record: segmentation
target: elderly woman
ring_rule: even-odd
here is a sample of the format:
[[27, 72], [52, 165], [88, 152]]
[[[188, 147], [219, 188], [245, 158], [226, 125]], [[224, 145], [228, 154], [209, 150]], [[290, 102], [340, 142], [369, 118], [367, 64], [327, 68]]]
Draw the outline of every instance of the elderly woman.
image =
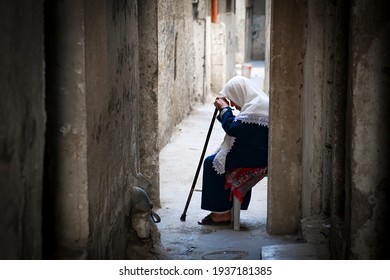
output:
[[[218, 119], [221, 123], [226, 134], [223, 142], [217, 153], [206, 158], [203, 167], [203, 182], [202, 191], [201, 208], [205, 210], [211, 211], [211, 213], [197, 223], [203, 225], [216, 225], [229, 224], [231, 221], [231, 211], [232, 205], [231, 190], [225, 188], [225, 174], [230, 170], [238, 168], [243, 168], [247, 172], [256, 172], [267, 166], [268, 150], [268, 121], [269, 99], [267, 95], [253, 82], [249, 79], [242, 76], [236, 76], [227, 82], [220, 94], [215, 100], [214, 104], [219, 111]], [[250, 201], [251, 193], [251, 188], [244, 195], [241, 206], [241, 210], [247, 210]], [[235, 115], [232, 107], [234, 107], [241, 112]]]

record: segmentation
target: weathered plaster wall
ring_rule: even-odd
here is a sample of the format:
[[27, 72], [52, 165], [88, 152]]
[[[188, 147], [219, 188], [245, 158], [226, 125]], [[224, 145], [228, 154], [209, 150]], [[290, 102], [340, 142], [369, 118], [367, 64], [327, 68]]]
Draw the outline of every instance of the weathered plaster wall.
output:
[[138, 1], [140, 42], [140, 109], [140, 158], [141, 172], [150, 183], [148, 191], [155, 206], [159, 206], [159, 159], [158, 155], [161, 148], [168, 142], [175, 127], [189, 112], [194, 105], [205, 101], [210, 90], [207, 82], [206, 55], [206, 35], [207, 13], [206, 0], [195, 3], [179, 1], [162, 1], [153, 0], [149, 1]]
[[235, 31], [236, 29], [235, 36], [235, 41], [236, 47], [235, 62], [238, 64], [242, 64], [247, 61], [245, 61], [245, 45], [247, 33], [246, 32], [246, 2], [248, 1], [244, 0], [246, 1], [235, 1], [235, 9], [236, 13], [235, 20]]
[[156, 0], [138, 0], [138, 16], [139, 36], [139, 58], [140, 62], [139, 66], [140, 76], [140, 113], [139, 124], [141, 129], [139, 130], [140, 136], [139, 142], [140, 156], [140, 171], [145, 177], [149, 181], [150, 185], [145, 189], [156, 207], [160, 205], [159, 186], [159, 152], [158, 109], [158, 71], [159, 67], [158, 63], [158, 33], [157, 29], [158, 25], [157, 10], [158, 5]]
[[265, 47], [266, 42], [265, 37], [265, 13], [266, 9], [265, 4], [265, 0], [257, 1], [252, 1], [253, 9], [251, 28], [252, 47], [251, 52], [251, 60], [265, 60]]
[[348, 114], [350, 123], [350, 142], [348, 146], [350, 150], [350, 162], [348, 166], [350, 174], [350, 190], [348, 194], [350, 206], [350, 245], [349, 258], [356, 259], [373, 259], [388, 258], [390, 245], [388, 240], [389, 228], [389, 193], [390, 185], [389, 180], [390, 160], [389, 131], [390, 115], [388, 107], [390, 100], [389, 90], [390, 86], [389, 72], [390, 66], [390, 46], [389, 42], [390, 30], [389, 2], [382, 0], [372, 1], [360, 0], [354, 2], [351, 8], [351, 56], [350, 65], [351, 69], [350, 86], [350, 105]]
[[46, 180], [44, 191], [44, 236], [45, 258], [70, 256], [79, 257], [86, 254], [89, 233], [88, 218], [87, 150], [85, 73], [84, 32], [84, 13], [83, 2], [74, 0], [59, 3], [45, 2], [45, 40], [46, 72], [46, 105], [48, 117], [46, 139], [45, 175]]
[[195, 101], [202, 103], [206, 101], [207, 97], [210, 92], [210, 87], [206, 75], [207, 71], [206, 66], [206, 52], [207, 38], [206, 34], [207, 16], [207, 0], [201, 0], [193, 4], [192, 12], [193, 14], [193, 26], [194, 56], [194, 67], [193, 71], [194, 79], [194, 95], [196, 99]]
[[335, 2], [329, 1], [309, 1], [307, 5], [307, 21], [304, 72], [304, 83], [302, 99], [303, 120], [302, 165], [302, 231], [310, 231], [308, 221], [315, 221], [319, 224], [332, 224], [329, 237], [331, 256], [345, 259], [345, 240], [346, 236], [345, 223], [345, 213], [346, 209], [345, 196], [346, 132], [347, 128], [346, 119], [346, 101], [348, 89], [348, 35], [348, 4], [339, 1]]
[[235, 21], [234, 6], [228, 5], [226, 0], [220, 0], [218, 3], [218, 15], [216, 23], [211, 23], [210, 34], [210, 51], [211, 75], [210, 79], [211, 87], [211, 92], [214, 94], [218, 94], [221, 90], [226, 82], [235, 75], [235, 63], [236, 45], [235, 38], [236, 40], [235, 31]]
[[302, 99], [302, 119], [303, 123], [302, 148], [302, 217], [320, 214], [321, 210], [321, 202], [324, 154], [325, 142], [325, 130], [326, 96], [330, 94], [326, 90], [326, 83], [330, 81], [326, 76], [326, 71], [325, 66], [328, 60], [325, 55], [327, 51], [327, 41], [325, 37], [326, 28], [325, 19], [330, 15], [325, 14], [325, 1], [309, 1], [307, 5], [307, 17], [306, 48], [304, 66], [304, 79]]
[[90, 238], [89, 243], [89, 258], [96, 259], [124, 259], [126, 255], [126, 247], [128, 227], [128, 214], [130, 209], [131, 187], [137, 185], [136, 173], [139, 168], [138, 163], [138, 118], [139, 102], [138, 37], [137, 9], [136, 1], [107, 1], [98, 2], [90, 0], [85, 0], [85, 35], [86, 81], [87, 141], [89, 215]]
[[345, 228], [346, 197], [346, 133], [347, 129], [346, 114], [348, 90], [348, 59], [348, 46], [349, 38], [344, 35], [349, 33], [349, 4], [343, 1], [339, 1], [329, 9], [333, 15], [330, 20], [334, 20], [333, 30], [334, 42], [332, 51], [329, 55], [334, 54], [334, 70], [332, 80], [331, 78], [333, 93], [330, 100], [331, 108], [330, 115], [333, 111], [333, 119], [329, 127], [332, 132], [331, 161], [330, 173], [331, 173], [330, 208], [331, 227], [330, 236], [330, 253], [333, 259], [346, 259], [345, 243], [348, 238]]
[[45, 122], [46, 118], [44, 107], [44, 84], [43, 25], [43, 1], [2, 1], [0, 5], [0, 32], [2, 36], [0, 48], [0, 59], [1, 63], [0, 78], [0, 90], [1, 94], [0, 113], [0, 259], [40, 259], [42, 255], [42, 239], [41, 230], [42, 222], [41, 213]]
[[211, 90], [213, 94], [217, 94], [220, 92], [224, 85], [229, 79], [226, 72], [227, 67], [225, 54], [227, 53], [226, 44], [226, 29], [224, 23], [211, 23], [211, 39], [212, 43], [211, 52]]
[[[348, 90], [348, 45], [349, 11], [349, 4], [343, 1], [327, 1], [323, 3], [309, 2], [308, 7], [308, 20], [316, 16], [322, 19], [322, 25], [316, 25], [308, 21], [307, 33], [311, 40], [307, 40], [306, 64], [309, 64], [309, 47], [317, 50], [316, 60], [312, 59], [314, 61], [320, 60], [322, 64], [314, 63], [320, 71], [313, 72], [313, 68], [304, 69], [306, 82], [304, 102], [308, 101], [307, 96], [321, 93], [321, 98], [311, 98], [311, 103], [306, 103], [305, 111], [312, 115], [303, 122], [311, 125], [316, 122], [317, 126], [308, 125], [304, 127], [304, 134], [317, 134], [304, 144], [304, 149], [308, 149], [303, 154], [304, 171], [302, 175], [303, 187], [302, 217], [313, 215], [310, 219], [319, 221], [325, 218], [331, 226], [329, 238], [330, 252], [333, 258], [345, 259], [345, 242], [348, 238], [345, 228], [346, 200], [346, 187], [345, 183], [346, 177], [346, 133], [347, 129], [346, 116], [346, 109]], [[307, 158], [310, 151], [321, 156]], [[322, 102], [322, 110], [312, 110]], [[319, 143], [314, 146], [313, 142], [315, 138]], [[317, 146], [317, 150], [312, 149]], [[322, 156], [322, 160], [317, 159]]]
[[[347, 10], [344, 4], [328, 1], [309, 1], [307, 5], [307, 22], [304, 69], [303, 104], [302, 180], [302, 213], [303, 217], [322, 214], [329, 215], [332, 209], [336, 211], [334, 207], [330, 206], [331, 200], [339, 205], [338, 199], [342, 199], [343, 180], [345, 173], [343, 166], [345, 159], [345, 103], [347, 88], [346, 82], [348, 73], [347, 68], [347, 49], [348, 39], [345, 34], [347, 33]], [[340, 213], [340, 209], [336, 210]]]
[[195, 95], [194, 84], [195, 54], [194, 50], [193, 8], [191, 2], [183, 1], [169, 0], [169, 1], [158, 1], [158, 44], [159, 48], [158, 53], [159, 58], [158, 103], [159, 125], [159, 140], [158, 147], [161, 148], [168, 142], [172, 134], [174, 127], [189, 113], [191, 106], [202, 99], [200, 96]]
[[[140, 252], [132, 253], [132, 242], [143, 245], [135, 228], [140, 230], [139, 224], [131, 213], [134, 205], [133, 187], [141, 185], [145, 181], [139, 174], [139, 99], [138, 22], [136, 1], [121, 1], [113, 0], [100, 2], [91, 1], [58, 3], [48, 2], [33, 6], [17, 2], [3, 6], [1, 30], [6, 35], [2, 51], [2, 61], [5, 67], [1, 73], [1, 85], [5, 98], [1, 129], [1, 189], [6, 209], [3, 209], [1, 235], [1, 253], [3, 258], [56, 258], [124, 259], [130, 255], [141, 258]], [[141, 230], [144, 238], [158, 238], [157, 228], [150, 226], [148, 230]], [[45, 151], [45, 106], [48, 112], [47, 145]], [[45, 78], [47, 99], [44, 98]], [[42, 66], [46, 64], [46, 77]]]
[[286, 1], [274, 0], [272, 8], [271, 22], [273, 30], [271, 34], [270, 60], [270, 133], [269, 140], [270, 144], [269, 159], [268, 217], [267, 228], [270, 234], [290, 234], [298, 231], [301, 214], [301, 147], [302, 143], [301, 108], [301, 89], [303, 85], [303, 79], [302, 70], [304, 62], [302, 52], [305, 21], [303, 5], [304, 1]]
[[269, 86], [270, 82], [269, 78], [270, 66], [270, 47], [271, 26], [272, 5], [272, 0], [266, 0], [265, 2], [266, 6], [265, 7], [266, 11], [265, 26], [265, 38], [266, 42], [265, 47], [265, 59], [264, 57], [265, 62], [264, 77], [263, 91], [269, 94]]
[[[361, 0], [348, 3], [341, 1], [294, 1], [290, 6], [275, 0], [270, 8], [271, 12], [270, 80], [271, 116], [268, 205], [268, 232], [273, 233], [292, 233], [300, 224], [299, 217], [307, 217], [330, 218], [331, 229], [329, 240], [331, 256], [336, 259], [388, 259], [390, 244], [387, 237], [389, 233], [389, 172], [390, 168], [389, 145], [389, 129], [390, 115], [387, 109], [389, 102], [389, 80], [390, 48], [389, 44], [390, 26], [389, 5], [387, 1], [371, 1]], [[288, 47], [283, 42], [288, 42]]]
[[[225, 69], [227, 81], [235, 75], [235, 63], [236, 45], [235, 38], [236, 40], [235, 32], [236, 34], [235, 25], [235, 10], [233, 5], [234, 1], [223, 0], [219, 0], [219, 20], [223, 23], [225, 31], [224, 32], [225, 40], [226, 46], [225, 44], [226, 51], [224, 54], [226, 69]], [[218, 93], [223, 88], [224, 83], [220, 89], [219, 89]]]

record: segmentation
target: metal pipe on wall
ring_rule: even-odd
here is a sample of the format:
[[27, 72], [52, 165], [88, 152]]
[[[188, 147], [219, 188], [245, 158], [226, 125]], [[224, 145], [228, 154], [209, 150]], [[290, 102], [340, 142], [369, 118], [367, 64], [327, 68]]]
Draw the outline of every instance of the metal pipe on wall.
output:
[[212, 23], [216, 23], [217, 22], [218, 10], [218, 0], [212, 0], [212, 14], [211, 19]]

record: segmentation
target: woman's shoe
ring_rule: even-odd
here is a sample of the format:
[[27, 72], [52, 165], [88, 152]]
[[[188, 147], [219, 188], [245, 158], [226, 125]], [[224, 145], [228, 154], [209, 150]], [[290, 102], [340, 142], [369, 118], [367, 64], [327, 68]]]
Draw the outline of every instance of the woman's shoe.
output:
[[231, 222], [231, 220], [228, 220], [216, 222], [217, 221], [212, 220], [211, 215], [212, 214], [209, 214], [200, 221], [198, 221], [198, 224], [201, 225], [229, 225]]

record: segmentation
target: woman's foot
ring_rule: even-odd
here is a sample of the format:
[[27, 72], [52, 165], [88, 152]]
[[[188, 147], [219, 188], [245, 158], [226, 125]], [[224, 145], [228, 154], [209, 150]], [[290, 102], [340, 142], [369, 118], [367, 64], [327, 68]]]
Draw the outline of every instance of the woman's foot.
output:
[[215, 213], [213, 212], [208, 215], [200, 221], [198, 221], [198, 224], [203, 225], [227, 225], [231, 223], [231, 215], [230, 211], [228, 211], [224, 213]]
[[227, 221], [231, 221], [231, 211], [227, 211], [223, 213], [218, 213], [212, 212], [210, 213], [212, 220], [216, 222]]

